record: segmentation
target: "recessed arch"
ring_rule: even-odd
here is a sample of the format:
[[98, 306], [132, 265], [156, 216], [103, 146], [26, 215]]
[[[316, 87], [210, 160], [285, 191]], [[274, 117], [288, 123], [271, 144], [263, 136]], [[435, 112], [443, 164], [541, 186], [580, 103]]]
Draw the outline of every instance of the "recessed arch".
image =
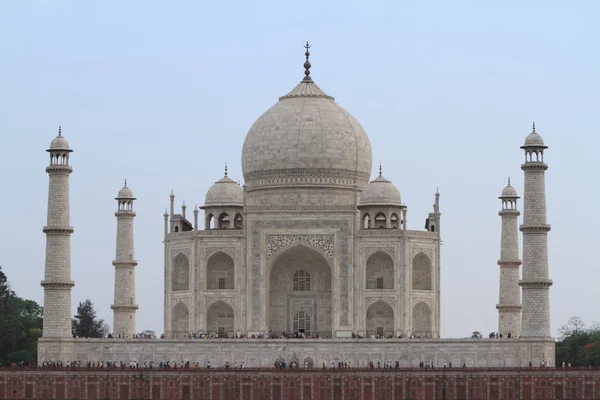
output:
[[234, 311], [231, 305], [219, 300], [210, 305], [207, 311], [207, 329], [209, 333], [217, 334], [221, 337], [225, 336], [230, 338], [234, 336]]
[[371, 218], [369, 214], [370, 213], [365, 213], [362, 218], [363, 224], [363, 229], [370, 229], [371, 227]]
[[[268, 279], [267, 286], [268, 290], [267, 315], [269, 331], [278, 334], [286, 332], [294, 332], [294, 318], [297, 313], [303, 310], [305, 319], [308, 318], [308, 325], [312, 334], [331, 337], [332, 325], [332, 269], [325, 255], [316, 249], [307, 246], [301, 243], [297, 243], [280, 252], [268, 265]], [[295, 275], [300, 278], [301, 274], [305, 282], [302, 290], [294, 290], [295, 284], [300, 289], [300, 280], [294, 280]], [[308, 287], [306, 279], [309, 275], [310, 279]]]
[[230, 290], [234, 289], [235, 283], [235, 271], [233, 258], [229, 255], [220, 251], [211, 256], [207, 261], [206, 275], [207, 279], [207, 290]]
[[243, 218], [241, 214], [239, 213], [235, 215], [234, 222], [234, 228], [237, 229], [242, 229], [243, 227]]
[[385, 214], [386, 213], [380, 212], [375, 215], [375, 216], [373, 224], [374, 228], [381, 229], [386, 228], [387, 226], [387, 218]]
[[178, 253], [175, 257], [172, 262], [172, 269], [171, 282], [173, 291], [184, 291], [189, 290], [189, 260], [187, 256], [182, 253]]
[[415, 336], [426, 337], [431, 337], [432, 331], [432, 314], [431, 309], [426, 303], [421, 301], [414, 306], [412, 316], [413, 333]]
[[205, 218], [205, 229], [207, 230], [216, 228], [215, 227], [215, 218], [213, 214], [212, 213], [208, 213]]
[[370, 290], [393, 289], [394, 287], [394, 263], [392, 257], [388, 254], [382, 251], [377, 251], [377, 252], [369, 256], [367, 260], [365, 272], [366, 285], [366, 289]]
[[392, 306], [386, 302], [379, 300], [369, 306], [366, 313], [366, 323], [367, 335], [368, 337], [375, 336], [381, 338], [392, 336], [394, 336], [394, 312]]
[[228, 213], [224, 212], [223, 212], [219, 215], [218, 220], [218, 229], [226, 229], [230, 228], [230, 217]]
[[392, 213], [390, 217], [390, 227], [394, 229], [398, 229], [399, 227], [400, 219], [397, 213]]
[[182, 338], [189, 333], [189, 311], [187, 306], [183, 302], [178, 302], [172, 309], [171, 318], [171, 322], [172, 338]]
[[429, 291], [432, 290], [432, 266], [430, 258], [424, 253], [420, 252], [413, 258], [412, 265], [412, 290], [425, 290]]

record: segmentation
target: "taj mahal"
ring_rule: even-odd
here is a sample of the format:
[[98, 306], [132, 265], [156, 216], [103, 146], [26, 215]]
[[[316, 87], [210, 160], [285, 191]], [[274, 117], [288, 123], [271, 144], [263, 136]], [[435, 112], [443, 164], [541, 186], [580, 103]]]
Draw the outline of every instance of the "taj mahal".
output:
[[[207, 191], [203, 205], [187, 211], [185, 204], [176, 210], [173, 191], [164, 218], [164, 339], [136, 339], [136, 262], [134, 254], [135, 195], [126, 182], [116, 197], [117, 236], [114, 263], [113, 332], [122, 338], [87, 339], [71, 337], [71, 279], [69, 182], [72, 150], [61, 131], [49, 146], [49, 184], [46, 235], [43, 336], [38, 343], [38, 361], [187, 362], [218, 366], [243, 361], [247, 367], [270, 367], [278, 361], [313, 367], [344, 362], [365, 368], [370, 362], [399, 362], [400, 366], [418, 366], [422, 360], [440, 366], [447, 362], [472, 367], [518, 367], [545, 361], [554, 366], [554, 341], [550, 331], [549, 278], [546, 236], [551, 229], [546, 220], [544, 142], [534, 126], [521, 147], [524, 154], [523, 218], [519, 227], [519, 194], [509, 183], [499, 194], [501, 226], [497, 312], [499, 339], [443, 339], [440, 323], [442, 205], [439, 192], [432, 193], [433, 207], [427, 216], [410, 216], [397, 187], [380, 172], [372, 177], [372, 153], [369, 137], [358, 121], [313, 81], [307, 43], [303, 79], [254, 122], [246, 137], [242, 149], [243, 185], [230, 178], [227, 171]], [[205, 333], [210, 339], [196, 339], [190, 333]], [[422, 229], [409, 228], [409, 220], [415, 220]], [[522, 238], [522, 260], [519, 253], [520, 230]]]

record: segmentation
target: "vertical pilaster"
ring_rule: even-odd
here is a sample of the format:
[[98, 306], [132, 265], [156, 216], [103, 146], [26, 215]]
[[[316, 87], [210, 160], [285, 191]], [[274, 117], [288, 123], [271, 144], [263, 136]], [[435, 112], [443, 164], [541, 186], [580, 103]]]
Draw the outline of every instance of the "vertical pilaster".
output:
[[114, 302], [111, 308], [114, 314], [113, 325], [113, 332], [131, 338], [136, 332], [136, 312], [138, 308], [135, 299], [135, 267], [138, 265], [134, 258], [134, 218], [136, 214], [133, 210], [133, 203], [135, 199], [130, 189], [125, 182], [125, 186], [120, 190], [117, 198], [118, 206], [118, 211], [114, 214], [117, 218], [116, 256], [113, 265], [115, 268], [115, 279]]
[[499, 302], [496, 307], [498, 310], [498, 332], [505, 336], [518, 337], [521, 333], [521, 290], [519, 286], [520, 270], [521, 260], [519, 259], [518, 236], [518, 217], [520, 213], [517, 208], [517, 200], [519, 198], [515, 189], [510, 184], [510, 178], [508, 184], [504, 189], [501, 196], [498, 198], [502, 200], [502, 208], [499, 214], [502, 220], [501, 229], [501, 254], [498, 263], [500, 268], [499, 291]]
[[72, 172], [72, 168], [69, 164], [69, 156], [72, 151], [69, 147], [59, 128], [59, 135], [52, 141], [49, 149], [47, 150], [50, 154], [50, 165], [45, 169], [49, 176], [48, 206], [47, 213], [47, 225], [42, 229], [46, 236], [45, 276], [41, 284], [44, 289], [44, 307], [43, 336], [54, 338], [71, 338], [71, 290], [75, 283], [71, 279], [70, 240], [73, 229], [70, 224], [69, 177]]
[[523, 235], [523, 275], [520, 284], [522, 288], [522, 337], [551, 337], [550, 318], [549, 289], [553, 282], [549, 279], [547, 245], [547, 234], [550, 230], [550, 226], [546, 222], [545, 173], [548, 167], [543, 160], [544, 150], [547, 149], [540, 135], [536, 133], [534, 124], [533, 132], [526, 138], [525, 145], [521, 147], [525, 152], [525, 163], [520, 167], [524, 172], [524, 206], [523, 223], [520, 228]]

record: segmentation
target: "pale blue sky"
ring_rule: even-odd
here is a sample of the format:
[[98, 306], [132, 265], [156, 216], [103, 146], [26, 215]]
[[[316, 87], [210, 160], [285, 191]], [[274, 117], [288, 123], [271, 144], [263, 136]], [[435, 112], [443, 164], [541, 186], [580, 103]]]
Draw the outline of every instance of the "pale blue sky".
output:
[[45, 223], [47, 197], [46, 150], [60, 123], [73, 149], [71, 190], [72, 246], [73, 306], [90, 297], [101, 316], [111, 323], [114, 273], [116, 195], [126, 177], [137, 198], [136, 234], [138, 329], [163, 330], [163, 213], [172, 188], [178, 204], [203, 204], [206, 189], [222, 176], [225, 161], [233, 179], [242, 180], [240, 161], [242, 142], [253, 121], [303, 77], [303, 42], [311, 41], [312, 78], [363, 124], [372, 142], [374, 173], [381, 160], [385, 176], [398, 186], [408, 207], [409, 229], [422, 229], [437, 186], [442, 194], [442, 336], [463, 338], [476, 329], [486, 333], [497, 329], [498, 268], [500, 225], [498, 196], [509, 177], [522, 195], [521, 146], [534, 120], [549, 149], [546, 155], [550, 259], [552, 327], [554, 333], [573, 314], [589, 322], [600, 319], [597, 305], [600, 271], [595, 253], [600, 221], [595, 202], [600, 194], [594, 158], [600, 145], [598, 118], [600, 57], [598, 51], [600, 3], [594, 1], [416, 2], [396, 1], [208, 2], [9, 0], [0, 2], [0, 129], [4, 151], [0, 161], [2, 174], [0, 262], [18, 294], [42, 302], [45, 238], [41, 229]]

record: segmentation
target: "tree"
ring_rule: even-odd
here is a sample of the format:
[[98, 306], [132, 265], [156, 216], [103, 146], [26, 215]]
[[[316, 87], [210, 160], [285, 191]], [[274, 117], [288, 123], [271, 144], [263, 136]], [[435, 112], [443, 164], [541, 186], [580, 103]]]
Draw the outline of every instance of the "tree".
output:
[[83, 302], [80, 302], [77, 309], [77, 314], [72, 321], [72, 332], [74, 336], [81, 338], [102, 338], [108, 333], [108, 327], [103, 319], [97, 319], [95, 311], [91, 300], [87, 299]]
[[474, 331], [471, 336], [471, 338], [480, 339], [483, 337], [481, 333], [482, 332], [476, 331]]
[[591, 327], [586, 329], [585, 325], [581, 319], [577, 317], [573, 317], [569, 319], [568, 324], [562, 327], [559, 331], [561, 335], [556, 344], [555, 351], [556, 365], [560, 365], [564, 362], [569, 363], [574, 366], [596, 366], [600, 365], [600, 324], [594, 323]]
[[559, 330], [560, 335], [561, 333], [561, 339], [568, 336], [577, 335], [581, 334], [585, 332], [585, 323], [581, 319], [581, 318], [577, 316], [572, 316], [569, 320], [567, 324], [562, 326]]
[[37, 340], [42, 334], [42, 324], [43, 308], [34, 301], [20, 298], [10, 288], [7, 277], [2, 271], [0, 266], [0, 363], [5, 364], [10, 362], [21, 363], [26, 363], [35, 362], [37, 357]]

